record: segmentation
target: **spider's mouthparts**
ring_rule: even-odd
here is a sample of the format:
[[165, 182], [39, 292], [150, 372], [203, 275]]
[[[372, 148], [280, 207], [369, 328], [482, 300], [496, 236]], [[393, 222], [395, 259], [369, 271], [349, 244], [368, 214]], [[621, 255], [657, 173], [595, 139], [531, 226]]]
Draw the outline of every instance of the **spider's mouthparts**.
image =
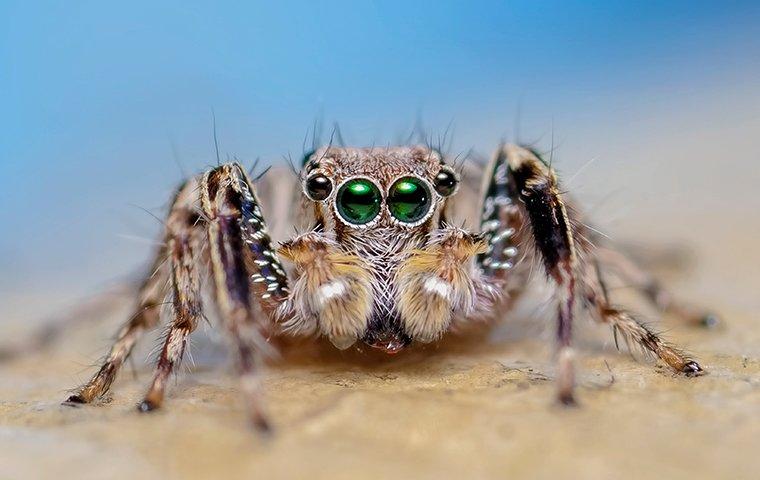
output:
[[395, 331], [376, 332], [370, 331], [363, 339], [364, 343], [371, 347], [392, 355], [398, 353], [411, 343], [411, 338], [403, 332]]
[[401, 320], [397, 313], [389, 314], [391, 315], [377, 314], [373, 315], [369, 321], [368, 328], [362, 340], [367, 345], [371, 347], [382, 351], [388, 354], [394, 354], [398, 353], [411, 343], [412, 339], [404, 330], [401, 324]]
[[408, 343], [400, 339], [396, 339], [380, 340], [379, 339], [367, 345], [372, 347], [383, 351], [388, 354], [394, 354], [398, 353], [406, 347]]

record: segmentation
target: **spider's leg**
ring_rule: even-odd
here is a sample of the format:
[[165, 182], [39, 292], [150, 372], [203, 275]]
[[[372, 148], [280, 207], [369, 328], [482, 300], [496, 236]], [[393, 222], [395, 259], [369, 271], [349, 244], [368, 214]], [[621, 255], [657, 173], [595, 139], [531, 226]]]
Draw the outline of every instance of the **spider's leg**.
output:
[[[583, 284], [583, 295], [585, 303], [597, 321], [608, 324], [613, 328], [616, 344], [618, 339], [618, 332], [624, 337], [630, 348], [630, 341], [636, 342], [644, 351], [650, 352], [662, 360], [677, 372], [684, 373], [691, 376], [701, 375], [705, 372], [700, 365], [677, 347], [665, 341], [649, 327], [636, 318], [634, 314], [624, 309], [611, 305], [609, 299], [609, 294], [602, 277], [598, 260], [592, 258], [587, 262]], [[595, 255], [592, 250], [589, 255]]]
[[[608, 302], [604, 284], [600, 277], [595, 249], [583, 235], [578, 236], [578, 230], [583, 228], [577, 220], [572, 218], [560, 193], [556, 174], [534, 152], [520, 147], [508, 146], [502, 150], [509, 167], [509, 178], [531, 225], [536, 249], [541, 256], [547, 273], [559, 285], [559, 320], [558, 324], [560, 399], [566, 401], [566, 395], [572, 386], [572, 368], [569, 354], [571, 325], [576, 292], [582, 295], [586, 305], [598, 321], [611, 324], [613, 329], [657, 356], [677, 371], [689, 374], [702, 374], [701, 367], [675, 347], [668, 344], [627, 311], [613, 307]], [[576, 252], [581, 252], [586, 261], [581, 262]]]
[[[160, 310], [165, 294], [165, 288], [170, 268], [165, 264], [167, 255], [166, 247], [162, 246], [156, 254], [151, 270], [151, 274], [144, 280], [139, 292], [138, 302], [133, 314], [118, 332], [117, 337], [100, 369], [90, 380], [67, 399], [66, 403], [89, 403], [107, 393], [120, 368], [129, 356], [135, 344], [145, 333], [158, 325]], [[165, 234], [165, 244], [169, 243], [172, 233], [172, 218], [186, 216], [197, 209], [197, 181], [191, 180], [180, 188], [172, 204]]]
[[481, 188], [480, 213], [480, 232], [486, 244], [485, 251], [479, 253], [475, 260], [475, 268], [481, 275], [483, 281], [497, 288], [502, 293], [500, 310], [508, 309], [523, 292], [528, 282], [531, 264], [524, 260], [529, 252], [521, 251], [520, 246], [524, 244], [525, 236], [530, 233], [525, 230], [526, 214], [520, 207], [518, 196], [514, 182], [510, 180], [510, 173], [504, 151], [499, 151], [487, 165]]
[[[573, 352], [571, 344], [572, 325], [578, 280], [576, 276], [577, 259], [573, 232], [554, 171], [535, 154], [527, 149], [507, 144], [499, 149], [493, 162], [495, 175], [492, 184], [502, 190], [494, 192], [493, 201], [496, 205], [503, 205], [500, 210], [507, 213], [513, 210], [512, 204], [520, 211], [530, 227], [530, 232], [525, 234], [530, 238], [542, 260], [547, 275], [557, 284], [559, 301], [557, 316], [558, 370], [558, 399], [564, 404], [574, 404], [574, 381]], [[503, 270], [510, 268], [514, 245], [498, 243], [503, 240], [508, 240], [513, 233], [513, 228], [500, 218], [494, 218], [500, 221], [499, 226], [488, 242], [493, 245], [493, 250], [482, 260], [481, 265], [489, 270], [499, 267]], [[492, 196], [487, 194], [486, 201]]]
[[203, 211], [208, 223], [208, 237], [211, 266], [217, 306], [233, 346], [236, 368], [240, 376], [247, 407], [254, 426], [261, 430], [269, 430], [269, 425], [262, 410], [258, 377], [256, 371], [261, 355], [271, 348], [266, 342], [266, 322], [255, 316], [252, 294], [258, 297], [260, 308], [268, 315], [272, 315], [279, 304], [288, 297], [287, 278], [272, 246], [255, 192], [243, 168], [237, 164], [225, 164], [207, 173], [201, 180], [201, 199]]
[[202, 238], [202, 232], [195, 224], [197, 217], [196, 212], [185, 210], [175, 210], [169, 217], [166, 228], [170, 231], [167, 248], [172, 290], [173, 317], [165, 338], [164, 344], [159, 357], [152, 383], [144, 399], [138, 406], [139, 411], [146, 412], [159, 408], [163, 401], [166, 383], [173, 370], [181, 361], [186, 346], [187, 338], [195, 329], [202, 312], [200, 290], [199, 255]]
[[706, 327], [714, 327], [720, 321], [714, 313], [708, 312], [687, 303], [680, 301], [651, 274], [622, 252], [606, 246], [597, 246], [594, 250], [594, 254], [603, 267], [607, 267], [613, 270], [615, 274], [628, 283], [654, 306], [663, 312], [671, 314], [685, 323], [691, 325]]

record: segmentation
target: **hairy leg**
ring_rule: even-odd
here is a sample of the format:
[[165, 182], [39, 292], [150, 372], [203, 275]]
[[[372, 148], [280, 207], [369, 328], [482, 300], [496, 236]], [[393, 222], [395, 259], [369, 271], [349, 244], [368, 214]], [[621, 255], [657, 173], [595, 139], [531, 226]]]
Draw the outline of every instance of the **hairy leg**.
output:
[[[100, 369], [90, 380], [67, 399], [66, 403], [89, 403], [105, 395], [108, 391], [120, 368], [128, 357], [137, 341], [148, 331], [156, 327], [159, 322], [160, 307], [163, 303], [165, 294], [165, 285], [171, 268], [166, 263], [167, 251], [165, 245], [157, 253], [153, 262], [150, 275], [144, 281], [140, 289], [138, 302], [133, 314], [118, 332], [117, 337]], [[172, 230], [177, 228], [172, 218], [184, 217], [197, 210], [196, 193], [197, 183], [193, 180], [183, 185], [179, 190], [172, 204], [165, 234], [165, 244], [169, 243], [173, 235]]]
[[630, 350], [632, 342], [663, 361], [677, 372], [689, 375], [700, 375], [704, 373], [702, 367], [677, 347], [665, 341], [649, 327], [636, 318], [634, 314], [626, 310], [610, 304], [609, 295], [601, 274], [598, 261], [590, 260], [586, 266], [585, 277], [583, 283], [583, 294], [585, 303], [596, 320], [611, 326], [617, 345], [618, 334], [623, 335]]
[[523, 293], [530, 276], [530, 262], [524, 261], [530, 252], [520, 248], [530, 233], [526, 228], [527, 219], [524, 211], [520, 208], [514, 182], [510, 181], [509, 167], [503, 155], [495, 155], [486, 167], [481, 189], [480, 212], [480, 231], [487, 248], [476, 256], [475, 267], [484, 282], [498, 289], [501, 294], [498, 303], [499, 310], [508, 310]]
[[[571, 328], [576, 295], [581, 294], [585, 305], [590, 308], [596, 320], [612, 325], [614, 333], [620, 333], [664, 361], [676, 371], [692, 375], [702, 374], [702, 368], [679, 349], [663, 340], [628, 311], [611, 306], [599, 270], [599, 260], [592, 245], [582, 237], [576, 239], [576, 231], [584, 229], [577, 220], [573, 223], [572, 216], [561, 196], [555, 172], [532, 151], [520, 147], [508, 146], [502, 149], [509, 165], [510, 179], [531, 226], [536, 250], [542, 258], [546, 272], [558, 285], [559, 301], [558, 329], [559, 359], [559, 396], [562, 403], [572, 403], [572, 351], [570, 347]], [[583, 262], [579, 257], [578, 252], [582, 252]]]
[[574, 375], [572, 341], [572, 328], [578, 280], [576, 274], [578, 261], [576, 253], [575, 240], [567, 209], [561, 194], [556, 174], [535, 152], [516, 146], [508, 145], [501, 148], [497, 155], [503, 157], [509, 168], [509, 180], [513, 186], [513, 195], [528, 219], [532, 233], [531, 237], [538, 253], [542, 259], [546, 274], [557, 284], [558, 300], [557, 325], [558, 365], [558, 398], [561, 403], [568, 405], [574, 404]]
[[138, 406], [139, 410], [145, 412], [159, 408], [163, 401], [167, 381], [174, 368], [181, 362], [186, 345], [187, 337], [195, 330], [202, 311], [200, 292], [200, 276], [198, 271], [201, 234], [191, 222], [192, 218], [175, 218], [182, 214], [176, 211], [174, 218], [170, 217], [169, 225], [172, 232], [168, 245], [172, 290], [173, 318], [166, 335], [163, 347], [161, 351], [152, 383], [144, 399]]
[[688, 304], [681, 301], [675, 297], [651, 274], [637, 265], [637, 263], [623, 253], [609, 247], [601, 246], [594, 249], [594, 254], [603, 267], [611, 268], [617, 276], [629, 283], [645, 298], [653, 305], [660, 310], [673, 315], [688, 325], [708, 327], [715, 327], [719, 322], [718, 317], [714, 314]]
[[[201, 200], [203, 211], [208, 223], [208, 237], [213, 281], [217, 306], [232, 344], [236, 369], [240, 377], [247, 409], [252, 423], [259, 430], [267, 432], [270, 428], [263, 410], [257, 367], [263, 355], [271, 349], [265, 341], [269, 325], [264, 316], [273, 314], [277, 306], [288, 297], [287, 278], [272, 246], [254, 189], [243, 168], [237, 164], [225, 164], [204, 175], [201, 181]], [[258, 296], [258, 303], [265, 315], [256, 315], [252, 295]]]
[[[518, 248], [528, 248], [531, 242], [542, 261], [547, 275], [557, 285], [558, 303], [556, 336], [558, 351], [558, 398], [561, 403], [568, 405], [574, 404], [574, 376], [572, 340], [572, 328], [578, 280], [576, 272], [578, 262], [573, 231], [554, 171], [533, 152], [524, 148], [512, 145], [504, 145], [499, 149], [489, 165], [484, 183], [484, 192], [482, 208], [482, 229], [488, 248], [476, 259], [476, 265], [486, 277], [497, 283], [507, 282], [517, 286], [509, 297], [518, 294], [527, 281], [526, 262], [517, 262]], [[522, 258], [529, 257], [528, 252], [522, 252]]]

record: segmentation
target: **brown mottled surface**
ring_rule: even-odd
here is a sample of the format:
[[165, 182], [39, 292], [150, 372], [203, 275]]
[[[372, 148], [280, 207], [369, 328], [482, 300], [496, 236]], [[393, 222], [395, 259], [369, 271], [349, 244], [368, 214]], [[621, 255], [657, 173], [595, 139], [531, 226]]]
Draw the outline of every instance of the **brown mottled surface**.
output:
[[[268, 370], [265, 383], [276, 434], [270, 439], [257, 438], [245, 425], [234, 382], [225, 365], [222, 347], [200, 334], [192, 350], [196, 364], [191, 373], [182, 373], [171, 388], [165, 411], [139, 416], [134, 407], [149, 382], [149, 366], [138, 361], [136, 377], [125, 371], [115, 385], [111, 404], [78, 408], [59, 406], [67, 390], [92, 372], [83, 362], [95, 362], [127, 306], [123, 298], [116, 296], [104, 320], [90, 322], [103, 312], [83, 312], [80, 324], [52, 348], [0, 366], [0, 478], [145, 478], [332, 478], [626, 478], [751, 479], [760, 472], [760, 342], [760, 333], [747, 309], [757, 297], [717, 305], [727, 319], [727, 327], [710, 332], [666, 322], [670, 338], [677, 337], [698, 355], [710, 374], [698, 379], [678, 378], [665, 369], [615, 353], [608, 330], [582, 323], [577, 336], [582, 347], [580, 389], [581, 408], [567, 410], [552, 406], [553, 372], [547, 338], [532, 320], [520, 320], [485, 339], [476, 336], [393, 357], [325, 352], [306, 346], [295, 348], [282, 364]], [[704, 279], [710, 268], [731, 268], [724, 257], [720, 263], [705, 261], [687, 277]], [[681, 282], [681, 291], [695, 297], [700, 281]], [[715, 299], [731, 291], [728, 285], [715, 285]], [[734, 272], [748, 267], [737, 260]], [[146, 358], [147, 350], [136, 354], [136, 359]], [[545, 315], [529, 308], [534, 317]]]
[[[590, 169], [587, 182], [613, 191], [608, 179], [629, 185], [629, 203], [610, 202], [606, 210], [593, 212], [606, 225], [611, 212], [623, 212], [613, 237], [652, 246], [689, 245], [692, 260], [682, 272], [662, 271], [674, 258], [667, 254], [651, 261], [678, 294], [721, 312], [725, 326], [711, 332], [681, 325], [674, 319], [664, 319], [660, 329], [695, 353], [710, 374], [694, 379], [675, 376], [667, 369], [616, 352], [609, 329], [578, 321], [580, 408], [567, 410], [554, 406], [551, 312], [540, 298], [526, 301], [521, 311], [485, 338], [449, 339], [442, 345], [389, 357], [334, 352], [306, 346], [292, 348], [282, 363], [267, 370], [265, 384], [275, 435], [267, 440], [255, 436], [246, 426], [234, 379], [230, 375], [222, 346], [203, 328], [192, 337], [193, 372], [182, 371], [170, 389], [164, 410], [141, 416], [134, 410], [150, 379], [149, 352], [157, 340], [147, 340], [135, 355], [136, 377], [126, 368], [115, 384], [111, 404], [78, 408], [60, 406], [68, 390], [87, 378], [127, 310], [128, 300], [121, 294], [74, 313], [77, 324], [47, 349], [0, 365], [0, 479], [43, 478], [90, 479], [303, 478], [318, 479], [425, 478], [636, 479], [756, 479], [760, 470], [760, 348], [760, 282], [756, 196], [739, 187], [717, 191], [696, 186], [715, 184], [715, 177], [674, 182], [675, 174], [649, 176], [632, 184], [634, 164], [616, 172]], [[75, 298], [62, 294], [8, 293], [2, 294], [3, 313], [0, 346], [15, 344], [32, 330], [32, 321], [53, 312], [53, 322], [62, 322]], [[629, 300], [628, 290], [613, 289], [616, 300]], [[682, 157], [667, 151], [660, 155], [671, 163]], [[636, 304], [651, 319], [655, 313]], [[685, 152], [678, 166], [692, 159]]]

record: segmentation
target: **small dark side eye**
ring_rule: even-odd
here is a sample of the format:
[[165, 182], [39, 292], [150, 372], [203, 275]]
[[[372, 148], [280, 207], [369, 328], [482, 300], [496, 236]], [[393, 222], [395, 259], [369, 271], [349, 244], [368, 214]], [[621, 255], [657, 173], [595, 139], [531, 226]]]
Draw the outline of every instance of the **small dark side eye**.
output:
[[331, 180], [322, 174], [317, 174], [310, 177], [306, 180], [305, 189], [306, 193], [311, 200], [320, 201], [326, 199], [332, 191], [333, 186]]
[[458, 184], [458, 180], [454, 172], [444, 167], [436, 176], [434, 182], [434, 187], [437, 193], [445, 197], [452, 195], [456, 190]]

